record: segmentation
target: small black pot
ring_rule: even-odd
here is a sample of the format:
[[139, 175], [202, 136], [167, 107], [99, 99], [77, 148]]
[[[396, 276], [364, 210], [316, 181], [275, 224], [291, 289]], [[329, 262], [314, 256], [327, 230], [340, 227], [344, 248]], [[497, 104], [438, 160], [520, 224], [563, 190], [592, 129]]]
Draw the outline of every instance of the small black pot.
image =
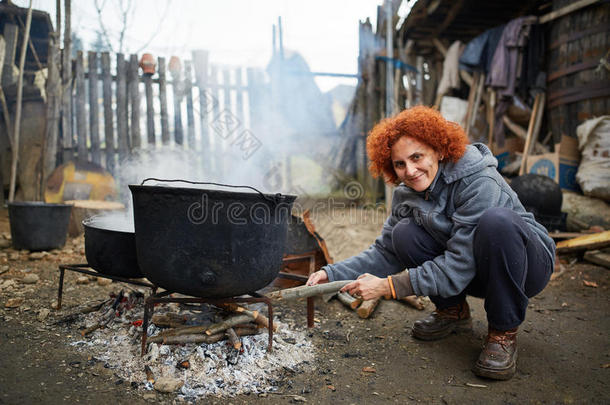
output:
[[96, 216], [87, 219], [82, 222], [84, 227], [85, 239], [85, 252], [88, 263], [90, 267], [103, 274], [128, 278], [139, 278], [144, 277], [138, 266], [135, 239], [135, 232], [124, 228], [120, 229], [111, 229], [112, 225], [109, 221], [105, 221], [102, 217]]
[[15, 249], [24, 249], [32, 251], [48, 250], [62, 247], [65, 245], [72, 206], [67, 204], [55, 204], [40, 202], [12, 202], [8, 204], [10, 225], [12, 238], [12, 244]]

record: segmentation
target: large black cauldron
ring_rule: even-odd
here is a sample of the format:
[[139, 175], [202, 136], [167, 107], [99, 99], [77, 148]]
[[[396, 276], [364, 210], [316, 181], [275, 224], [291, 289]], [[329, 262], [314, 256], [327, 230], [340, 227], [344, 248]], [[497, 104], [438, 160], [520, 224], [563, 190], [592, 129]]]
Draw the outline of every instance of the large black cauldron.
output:
[[221, 298], [251, 293], [266, 286], [278, 275], [281, 265], [291, 207], [296, 197], [288, 195], [225, 191], [219, 190], [140, 185], [129, 185], [133, 198], [137, 256], [140, 268], [147, 278], [155, 284], [168, 290], [198, 297]]

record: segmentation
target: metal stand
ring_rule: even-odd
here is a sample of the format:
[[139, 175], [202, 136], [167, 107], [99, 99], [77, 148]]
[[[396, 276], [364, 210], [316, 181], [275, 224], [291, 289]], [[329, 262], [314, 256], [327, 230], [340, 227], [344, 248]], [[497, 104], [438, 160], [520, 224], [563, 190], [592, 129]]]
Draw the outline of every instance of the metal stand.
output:
[[152, 294], [155, 294], [158, 287], [150, 283], [134, 279], [126, 278], [118, 276], [103, 274], [93, 270], [92, 271], [88, 263], [82, 264], [75, 264], [59, 265], [60, 276], [58, 290], [57, 309], [60, 309], [62, 305], [63, 283], [65, 270], [67, 270], [98, 277], [105, 278], [120, 282], [149, 288], [152, 290]]
[[266, 304], [268, 309], [268, 352], [272, 352], [273, 332], [273, 308], [270, 299], [255, 293], [250, 293], [251, 297], [219, 298], [221, 299], [189, 297], [181, 298], [166, 297], [173, 293], [169, 291], [164, 291], [160, 293], [152, 295], [146, 299], [142, 328], [141, 351], [142, 357], [146, 352], [146, 344], [148, 335], [147, 331], [149, 322], [149, 318], [152, 318], [155, 304], [160, 303], [206, 303], [218, 306], [223, 304], [238, 303], [251, 303], [262, 302]]

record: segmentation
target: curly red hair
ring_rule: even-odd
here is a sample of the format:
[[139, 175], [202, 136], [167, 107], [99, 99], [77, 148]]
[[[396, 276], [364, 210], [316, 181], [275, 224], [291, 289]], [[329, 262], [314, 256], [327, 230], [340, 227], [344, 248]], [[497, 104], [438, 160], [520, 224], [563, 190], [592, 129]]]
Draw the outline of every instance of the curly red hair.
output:
[[370, 132], [367, 138], [367, 151], [370, 162], [369, 170], [374, 177], [384, 176], [387, 183], [398, 184], [399, 182], [391, 160], [391, 148], [397, 140], [404, 136], [413, 138], [429, 146], [446, 159], [455, 162], [463, 156], [468, 142], [467, 136], [462, 128], [457, 124], [446, 120], [437, 110], [423, 106], [416, 106], [405, 110], [394, 116], [380, 121]]

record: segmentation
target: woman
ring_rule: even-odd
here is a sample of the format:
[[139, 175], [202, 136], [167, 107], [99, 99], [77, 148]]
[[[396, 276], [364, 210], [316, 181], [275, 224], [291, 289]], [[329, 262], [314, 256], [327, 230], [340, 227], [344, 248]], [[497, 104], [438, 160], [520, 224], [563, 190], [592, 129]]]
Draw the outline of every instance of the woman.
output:
[[467, 136], [458, 125], [447, 121], [435, 110], [418, 105], [381, 122], [373, 128], [367, 140], [367, 151], [371, 162], [370, 169], [374, 176], [383, 175], [388, 183], [397, 185], [393, 197], [391, 214], [384, 224], [381, 235], [369, 249], [344, 261], [324, 267], [310, 276], [308, 285], [331, 281], [356, 279], [341, 290], [369, 299], [384, 296], [399, 298], [411, 295], [428, 296], [437, 308], [431, 315], [414, 323], [412, 331], [414, 337], [425, 340], [441, 339], [471, 324], [470, 310], [465, 299], [467, 294], [484, 298], [489, 328], [485, 345], [474, 367], [475, 374], [494, 379], [509, 379], [515, 374], [517, 351], [516, 342], [517, 328], [524, 320], [529, 298], [539, 293], [547, 284], [554, 266], [555, 246], [545, 229], [524, 209], [517, 196], [496, 170], [497, 161], [484, 144], [467, 145]]

